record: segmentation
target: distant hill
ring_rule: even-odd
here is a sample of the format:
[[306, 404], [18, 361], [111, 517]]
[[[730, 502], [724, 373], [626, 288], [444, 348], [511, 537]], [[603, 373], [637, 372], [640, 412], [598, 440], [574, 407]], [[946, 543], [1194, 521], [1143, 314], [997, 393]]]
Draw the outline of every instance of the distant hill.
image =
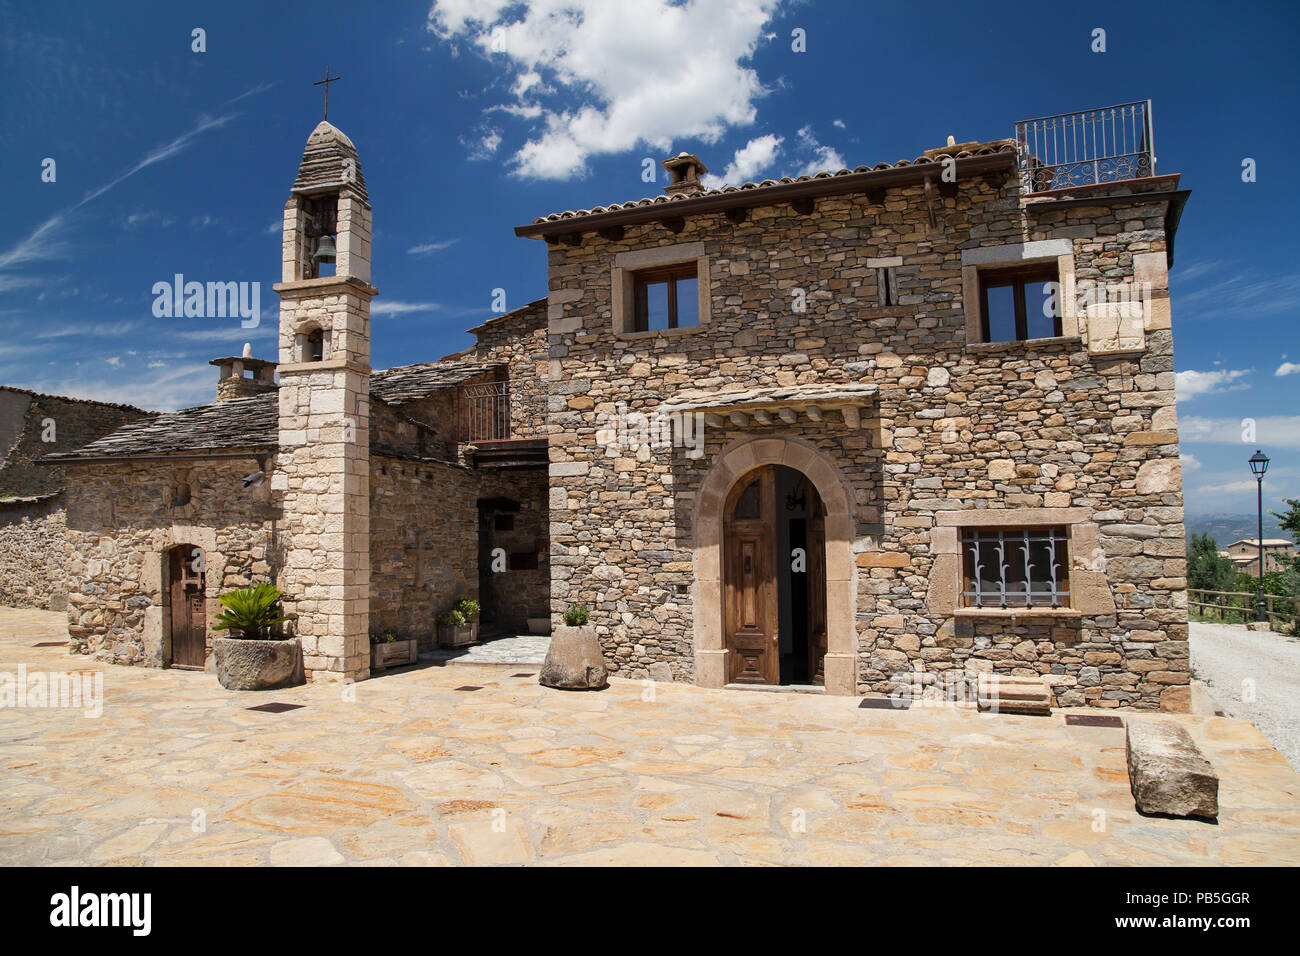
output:
[[[1205, 533], [1211, 535], [1217, 543], [1220, 549], [1226, 549], [1227, 545], [1238, 540], [1256, 538], [1258, 531], [1258, 517], [1253, 514], [1187, 514], [1185, 518], [1186, 532], [1189, 538], [1194, 534]], [[1263, 525], [1265, 538], [1288, 538], [1292, 537], [1281, 530], [1278, 520], [1265, 512]]]

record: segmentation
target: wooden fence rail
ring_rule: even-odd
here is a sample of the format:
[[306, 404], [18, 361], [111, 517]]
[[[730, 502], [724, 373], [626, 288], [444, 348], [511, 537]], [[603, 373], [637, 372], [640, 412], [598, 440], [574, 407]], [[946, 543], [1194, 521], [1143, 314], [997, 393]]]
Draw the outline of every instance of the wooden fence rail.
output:
[[[1201, 589], [1188, 589], [1189, 606], [1200, 611], [1206, 617], [1216, 610], [1220, 621], [1231, 621], [1234, 615], [1241, 615], [1243, 623], [1257, 620], [1257, 592], [1226, 592]], [[1265, 608], [1267, 619], [1274, 626], [1295, 621], [1300, 613], [1300, 599], [1264, 594]]]

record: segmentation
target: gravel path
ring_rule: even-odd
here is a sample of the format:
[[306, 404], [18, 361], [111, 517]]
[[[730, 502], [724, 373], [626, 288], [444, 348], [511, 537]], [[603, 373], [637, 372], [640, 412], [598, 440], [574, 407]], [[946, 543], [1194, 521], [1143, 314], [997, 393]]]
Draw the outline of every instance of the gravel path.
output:
[[[1249, 631], [1240, 626], [1192, 622], [1190, 626], [1191, 663], [1195, 676], [1206, 682], [1217, 705], [1226, 715], [1250, 720], [1285, 756], [1293, 769], [1300, 769], [1300, 639], [1274, 633]], [[1252, 689], [1245, 681], [1253, 681], [1253, 700], [1242, 700]]]

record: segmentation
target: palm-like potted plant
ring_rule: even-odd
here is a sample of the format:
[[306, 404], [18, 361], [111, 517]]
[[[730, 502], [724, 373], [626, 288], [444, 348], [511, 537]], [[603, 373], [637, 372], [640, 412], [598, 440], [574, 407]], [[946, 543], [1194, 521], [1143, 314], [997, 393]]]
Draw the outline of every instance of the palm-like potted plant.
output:
[[569, 690], [599, 690], [608, 685], [608, 670], [594, 627], [590, 623], [590, 613], [584, 604], [571, 604], [562, 615], [564, 625], [555, 627], [539, 677], [539, 682], [545, 686]]
[[291, 686], [304, 682], [301, 646], [298, 638], [276, 631], [277, 625], [293, 619], [281, 611], [283, 592], [273, 584], [263, 582], [223, 594], [217, 597], [224, 609], [213, 625], [213, 630], [229, 632], [229, 636], [213, 638], [214, 661], [219, 682], [229, 690], [259, 690]]

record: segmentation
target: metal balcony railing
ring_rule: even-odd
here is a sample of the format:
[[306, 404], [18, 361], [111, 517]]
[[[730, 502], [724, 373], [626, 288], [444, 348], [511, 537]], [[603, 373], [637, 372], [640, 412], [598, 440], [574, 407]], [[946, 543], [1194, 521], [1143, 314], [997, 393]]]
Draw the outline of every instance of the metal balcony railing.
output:
[[478, 442], [540, 437], [544, 434], [546, 416], [545, 393], [539, 390], [529, 391], [512, 389], [509, 381], [464, 384], [459, 388], [457, 404], [458, 434], [461, 442]]
[[1020, 172], [1025, 192], [1031, 194], [1079, 186], [1134, 180], [1155, 175], [1155, 163], [1151, 101], [1146, 100], [1104, 108], [1063, 114], [1016, 122], [1015, 135], [1020, 155]]

